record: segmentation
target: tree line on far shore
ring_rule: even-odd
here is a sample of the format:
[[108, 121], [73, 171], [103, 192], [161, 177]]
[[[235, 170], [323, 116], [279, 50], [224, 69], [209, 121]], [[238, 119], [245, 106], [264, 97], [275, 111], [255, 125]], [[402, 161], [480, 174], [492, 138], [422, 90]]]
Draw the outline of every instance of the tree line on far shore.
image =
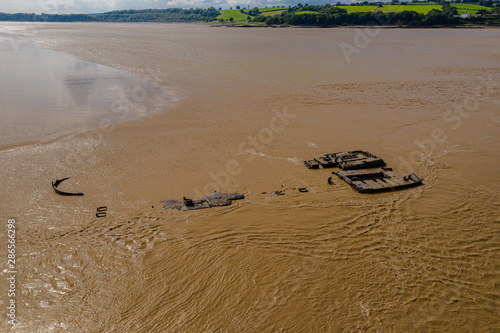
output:
[[96, 21], [96, 19], [92, 16], [84, 14], [79, 14], [57, 15], [48, 14], [20, 13], [11, 14], [5, 13], [0, 13], [0, 21], [26, 22], [75, 22]]
[[[290, 6], [277, 15], [271, 16], [262, 15], [258, 8], [245, 11], [241, 9], [243, 13], [248, 15], [247, 20], [250, 22], [271, 25], [328, 26], [371, 25], [398, 25], [417, 26], [462, 25], [472, 22], [458, 17], [458, 10], [445, 0], [437, 0], [442, 6], [441, 10], [433, 9], [426, 14], [419, 13], [411, 10], [411, 6], [405, 6], [410, 10], [399, 12], [393, 12], [387, 13], [383, 12], [383, 3], [365, 3], [372, 5], [378, 5], [382, 10], [371, 12], [354, 12], [348, 13], [346, 9], [339, 7], [340, 1], [335, 6], [330, 4], [320, 5], [297, 4], [296, 6]], [[174, 21], [181, 22], [215, 22], [221, 14], [221, 9], [211, 7], [207, 9], [182, 9], [178, 8], [139, 10], [122, 10], [90, 15], [82, 14], [59, 15], [24, 13], [10, 14], [0, 13], [0, 21], [35, 22], [84, 22], [89, 21], [112, 22], [170, 22]], [[472, 23], [500, 24], [500, 8], [495, 0], [495, 5], [488, 14], [481, 17], [475, 17]], [[492, 0], [485, 0], [482, 4], [493, 5]], [[224, 23], [224, 18], [219, 20]]]
[[202, 22], [213, 22], [221, 12], [213, 7], [206, 9], [182, 9], [178, 8], [160, 9], [136, 10], [127, 10], [113, 11], [100, 14], [89, 15], [83, 14], [71, 14], [67, 15], [59, 14], [44, 14], [22, 13], [10, 14], [0, 13], [0, 21], [35, 22], [85, 22], [89, 21], [120, 22], [159, 22], [180, 21], [189, 22], [193, 21]]
[[[304, 5], [300, 4], [290, 7], [279, 15], [271, 16], [258, 15], [252, 18], [251, 22], [264, 22], [268, 25], [290, 25], [323, 26], [375, 25], [398, 25], [421, 26], [452, 25], [457, 25], [466, 24], [467, 22], [459, 17], [457, 8], [451, 6], [448, 2], [442, 1], [442, 10], [432, 9], [426, 14], [419, 13], [411, 10], [399, 12], [384, 13], [383, 11], [367, 12], [354, 12], [348, 13], [346, 9], [340, 8], [329, 4], [321, 5]], [[498, 16], [491, 18], [479, 18], [475, 19], [476, 23], [484, 22], [495, 23], [500, 23]], [[500, 7], [494, 7], [490, 14], [500, 14]]]

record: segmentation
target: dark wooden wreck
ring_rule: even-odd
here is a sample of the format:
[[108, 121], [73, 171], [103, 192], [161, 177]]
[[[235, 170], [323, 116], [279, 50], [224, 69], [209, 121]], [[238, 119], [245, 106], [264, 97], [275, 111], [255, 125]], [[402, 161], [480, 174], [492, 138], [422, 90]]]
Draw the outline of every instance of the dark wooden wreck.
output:
[[349, 151], [329, 154], [304, 162], [307, 167], [311, 169], [318, 169], [320, 165], [324, 168], [338, 168], [342, 170], [332, 172], [360, 193], [371, 193], [397, 190], [417, 186], [424, 180], [413, 173], [402, 178], [394, 176], [391, 168], [387, 167], [385, 162], [380, 158], [366, 151]]
[[244, 199], [245, 197], [243, 193], [231, 193], [227, 194], [219, 191], [214, 191], [213, 193], [199, 200], [194, 200], [183, 197], [183, 201], [171, 199], [162, 201], [159, 201], [164, 204], [163, 208], [167, 209], [184, 210], [194, 210], [210, 208], [220, 206], [227, 206], [232, 204], [232, 201]]

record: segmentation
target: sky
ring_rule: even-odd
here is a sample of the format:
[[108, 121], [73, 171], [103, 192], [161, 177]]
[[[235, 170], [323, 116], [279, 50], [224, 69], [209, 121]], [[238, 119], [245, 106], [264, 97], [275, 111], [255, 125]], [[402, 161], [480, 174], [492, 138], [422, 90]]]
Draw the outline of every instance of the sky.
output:
[[[74, 13], [97, 13], [114, 10], [129, 9], [147, 9], [180, 7], [181, 8], [207, 8], [212, 6], [218, 8], [228, 9], [237, 5], [255, 7], [268, 7], [282, 5], [294, 5], [299, 2], [313, 4], [335, 3], [338, 0], [333, 0], [329, 1], [325, 0], [312, 1], [290, 0], [0, 0], [0, 12], [11, 13], [19, 13], [17, 12], [30, 13], [63, 14]], [[351, 2], [353, 0], [344, 0], [343, 3]]]

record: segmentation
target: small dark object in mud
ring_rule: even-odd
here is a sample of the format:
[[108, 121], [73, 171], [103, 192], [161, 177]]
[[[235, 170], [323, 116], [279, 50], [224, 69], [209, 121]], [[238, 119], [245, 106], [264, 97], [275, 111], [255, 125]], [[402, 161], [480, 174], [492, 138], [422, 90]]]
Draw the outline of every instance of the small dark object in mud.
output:
[[328, 180], [328, 184], [330, 185], [334, 185], [334, 182], [332, 181], [332, 177], [329, 177]]
[[58, 189], [57, 186], [64, 181], [70, 178], [71, 177], [67, 177], [65, 178], [59, 179], [54, 182], [52, 182], [52, 186], [56, 193], [61, 195], [70, 196], [81, 196], [85, 195], [83, 193], [79, 193], [65, 192]]
[[308, 192], [308, 189], [306, 188], [298, 188], [299, 192]]
[[106, 206], [102, 206], [97, 208], [96, 217], [100, 218], [102, 217], [106, 217], [107, 215], [107, 208]]
[[308, 161], [304, 161], [304, 164], [310, 169], [319, 169], [320, 164], [316, 161], [314, 160], [310, 160]]
[[231, 205], [233, 200], [239, 200], [245, 198], [244, 194], [240, 193], [234, 193], [226, 194], [219, 191], [216, 191], [211, 194], [199, 200], [194, 200], [183, 197], [183, 201], [175, 200], [165, 200], [160, 202], [164, 204], [163, 208], [169, 209], [186, 210], [194, 210], [201, 209], [210, 208], [218, 206], [226, 206]]
[[278, 195], [282, 195], [286, 194], [282, 192], [284, 191], [279, 190], [281, 191], [274, 191], [273, 190], [272, 195], [280, 196]]
[[194, 207], [194, 203], [192, 199], [189, 199], [185, 197], [183, 197], [183, 200], [186, 207]]

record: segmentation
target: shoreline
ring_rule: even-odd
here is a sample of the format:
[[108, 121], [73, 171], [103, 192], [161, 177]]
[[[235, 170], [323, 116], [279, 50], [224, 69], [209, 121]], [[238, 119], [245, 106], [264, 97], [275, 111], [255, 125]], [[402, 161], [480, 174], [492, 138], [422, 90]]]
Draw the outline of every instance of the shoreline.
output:
[[293, 28], [298, 29], [302, 28], [311, 29], [315, 28], [320, 29], [353, 29], [368, 28], [391, 29], [486, 29], [491, 28], [495, 29], [500, 28], [500, 25], [492, 25], [486, 26], [482, 25], [466, 26], [457, 25], [459, 26], [409, 26], [387, 25], [363, 25], [341, 26], [319, 26], [295, 25], [297, 26], [289, 25], [267, 25], [239, 24], [218, 24], [206, 23], [213, 27], [229, 27], [252, 28]]
[[[79, 135], [94, 130], [105, 131], [109, 127], [113, 127], [119, 124], [154, 116], [159, 113], [166, 112], [182, 100], [181, 94], [171, 89], [171, 83], [159, 81], [147, 73], [139, 73], [126, 69], [84, 59], [64, 50], [56, 50], [36, 42], [28, 35], [20, 34], [16, 32], [0, 32], [0, 37], [10, 41], [12, 45], [5, 45], [13, 48], [15, 53], [23, 52], [25, 48], [32, 52], [36, 51], [38, 56], [37, 61], [43, 61], [53, 63], [54, 58], [68, 66], [68, 60], [72, 67], [91, 67], [91, 75], [80, 80], [78, 71], [67, 74], [67, 68], [51, 67], [52, 72], [64, 73], [66, 81], [77, 82], [76, 88], [68, 87], [58, 81], [50, 81], [47, 86], [59, 93], [59, 99], [68, 99], [75, 104], [74, 99], [84, 100], [87, 104], [78, 108], [74, 106], [70, 112], [56, 113], [58, 120], [67, 118], [71, 120], [76, 117], [81, 117], [82, 121], [73, 123], [68, 127], [56, 127], [50, 133], [40, 132], [36, 135], [28, 137], [9, 138], [6, 142], [0, 144], [0, 152], [35, 146], [45, 145]], [[50, 105], [37, 112], [37, 105], [29, 105], [32, 110], [20, 114], [26, 118], [32, 113], [36, 116], [52, 109], [59, 110], [67, 109], [68, 105], [64, 104]], [[100, 80], [111, 81], [112, 87], [100, 86], [104, 92], [100, 94], [90, 90], [95, 88]], [[60, 93], [65, 87], [68, 91], [66, 95]], [[19, 112], [12, 112], [16, 117], [20, 117]], [[46, 72], [41, 72], [42, 78], [46, 78]], [[28, 90], [33, 88], [26, 84]], [[14, 100], [9, 103], [15, 106]], [[14, 61], [13, 66], [18, 66]]]
[[197, 25], [217, 27], [230, 27], [253, 28], [304, 28], [311, 29], [315, 28], [322, 29], [350, 29], [369, 28], [392, 29], [476, 29], [496, 29], [500, 28], [500, 24], [498, 25], [485, 24], [481, 25], [442, 25], [430, 26], [408, 25], [340, 25], [336, 26], [296, 25], [269, 25], [263, 24], [241, 23], [243, 24], [233, 23], [193, 22], [189, 21], [165, 21], [161, 22], [155, 21], [128, 22], [124, 21], [85, 21], [81, 22], [77, 21], [71, 22], [67, 22], [25, 21], [0, 21], [0, 24], [11, 23], [18, 23], [47, 25], [58, 24], [82, 24], [86, 25], [101, 24], [125, 24], [129, 25], [152, 24], [182, 24]]

